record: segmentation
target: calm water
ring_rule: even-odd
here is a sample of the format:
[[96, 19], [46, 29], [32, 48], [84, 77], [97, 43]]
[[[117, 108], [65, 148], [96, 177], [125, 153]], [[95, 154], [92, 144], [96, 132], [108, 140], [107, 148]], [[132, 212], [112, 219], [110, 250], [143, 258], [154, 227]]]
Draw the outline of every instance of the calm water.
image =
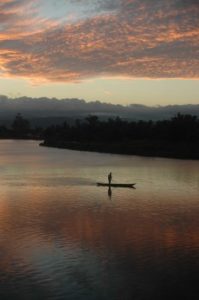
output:
[[[124, 156], [54, 149], [39, 147], [36, 141], [0, 141], [0, 299], [75, 299], [98, 300], [158, 299], [198, 299], [199, 243], [199, 161], [187, 161], [167, 159]], [[114, 182], [136, 182], [136, 189], [112, 189], [112, 196], [105, 187], [96, 187], [95, 182], [107, 180], [107, 173], [112, 170]]]

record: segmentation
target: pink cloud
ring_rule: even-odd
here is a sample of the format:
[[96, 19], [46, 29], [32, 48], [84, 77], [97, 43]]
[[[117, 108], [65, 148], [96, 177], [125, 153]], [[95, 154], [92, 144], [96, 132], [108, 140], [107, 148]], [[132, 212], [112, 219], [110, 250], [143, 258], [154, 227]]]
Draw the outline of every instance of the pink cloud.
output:
[[36, 82], [50, 81], [63, 82], [73, 82], [93, 77], [106, 76], [141, 78], [199, 78], [199, 55], [198, 51], [199, 41], [199, 31], [197, 23], [199, 13], [199, 9], [194, 1], [185, 1], [180, 5], [178, 0], [169, 1], [170, 5], [162, 0], [141, 0], [95, 1], [95, 7], [101, 8], [102, 13], [96, 12], [96, 15], [70, 24], [49, 19], [39, 17], [38, 8], [32, 1], [14, 1], [8, 0], [1, 3], [0, 23], [4, 29], [0, 33], [0, 66], [1, 76], [26, 78]]

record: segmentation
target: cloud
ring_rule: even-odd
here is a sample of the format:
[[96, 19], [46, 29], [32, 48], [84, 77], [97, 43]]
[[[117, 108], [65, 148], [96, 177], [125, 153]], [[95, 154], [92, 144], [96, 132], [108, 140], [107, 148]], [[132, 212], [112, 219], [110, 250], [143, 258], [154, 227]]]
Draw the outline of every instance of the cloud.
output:
[[[140, 78], [199, 78], [199, 30], [198, 26], [199, 10], [198, 1], [178, 0], [165, 1], [161, 0], [101, 0], [97, 1], [81, 0], [74, 0], [73, 4], [89, 7], [95, 13], [83, 19], [78, 19], [74, 22], [68, 22], [68, 19], [55, 20], [52, 14], [47, 18], [41, 18], [39, 1], [21, 0], [0, 1], [0, 76], [15, 77], [23, 77], [35, 82], [51, 81], [56, 82], [76, 82], [93, 77], [109, 76]], [[62, 5], [68, 6], [71, 1], [62, 1]]]
[[[199, 117], [199, 105], [190, 105], [192, 104], [184, 105], [154, 106], [148, 106], [137, 104], [126, 105], [128, 106], [105, 103], [97, 101], [87, 102], [85, 100], [76, 98], [68, 99], [46, 98], [48, 97], [38, 98], [24, 97], [10, 98], [6, 96], [0, 95], [0, 116], [4, 116], [4, 119], [12, 117], [19, 112], [28, 117], [43, 117], [43, 118], [55, 116], [57, 117], [72, 116], [84, 117], [89, 114], [113, 116], [119, 116], [123, 118], [131, 118], [139, 120], [148, 120], [169, 119], [178, 113], [195, 115]], [[110, 96], [110, 91], [105, 89], [104, 93], [106, 96]]]

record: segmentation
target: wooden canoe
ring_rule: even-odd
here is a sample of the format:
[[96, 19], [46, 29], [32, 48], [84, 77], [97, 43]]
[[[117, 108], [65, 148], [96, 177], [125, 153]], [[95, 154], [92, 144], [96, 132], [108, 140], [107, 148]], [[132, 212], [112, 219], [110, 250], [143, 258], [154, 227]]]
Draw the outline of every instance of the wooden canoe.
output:
[[135, 183], [129, 184], [117, 184], [111, 183], [110, 185], [107, 183], [102, 183], [98, 182], [97, 185], [98, 186], [113, 187], [129, 188], [134, 188]]

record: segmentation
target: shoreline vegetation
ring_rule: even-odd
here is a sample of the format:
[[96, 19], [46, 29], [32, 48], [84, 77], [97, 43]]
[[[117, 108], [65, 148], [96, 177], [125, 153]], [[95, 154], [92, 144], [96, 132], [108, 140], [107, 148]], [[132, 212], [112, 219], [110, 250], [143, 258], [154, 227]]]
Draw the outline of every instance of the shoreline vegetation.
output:
[[195, 116], [178, 114], [170, 120], [160, 121], [137, 121], [139, 122], [131, 121], [131, 122], [123, 120], [119, 118], [111, 119], [107, 121], [101, 121], [95, 116], [88, 116], [83, 123], [77, 120], [74, 125], [70, 126], [66, 123], [58, 126], [52, 126], [45, 131], [44, 142], [40, 144], [43, 146], [75, 150], [107, 153], [145, 156], [187, 159], [199, 159], [199, 119]]
[[71, 150], [104, 153], [126, 155], [131, 155], [151, 157], [173, 158], [180, 159], [184, 159], [199, 160], [199, 144], [192, 143], [188, 143], [179, 142], [167, 144], [167, 143], [160, 141], [155, 141], [151, 142], [146, 140], [142, 140], [140, 141], [136, 141], [129, 144], [115, 143], [110, 145], [105, 144], [105, 143], [77, 142], [49, 141], [40, 143], [40, 146]]
[[9, 129], [4, 126], [0, 126], [0, 139], [21, 139], [44, 140], [40, 145], [42, 146], [84, 151], [99, 152], [106, 153], [144, 156], [186, 159], [199, 159], [199, 119], [195, 116], [178, 114], [169, 120], [157, 121], [129, 121], [123, 120], [118, 117], [104, 121], [93, 115], [89, 116], [83, 120], [76, 120], [73, 125], [65, 122], [61, 125], [55, 125], [44, 128], [35, 127], [31, 128], [29, 121], [25, 119], [18, 113]]

